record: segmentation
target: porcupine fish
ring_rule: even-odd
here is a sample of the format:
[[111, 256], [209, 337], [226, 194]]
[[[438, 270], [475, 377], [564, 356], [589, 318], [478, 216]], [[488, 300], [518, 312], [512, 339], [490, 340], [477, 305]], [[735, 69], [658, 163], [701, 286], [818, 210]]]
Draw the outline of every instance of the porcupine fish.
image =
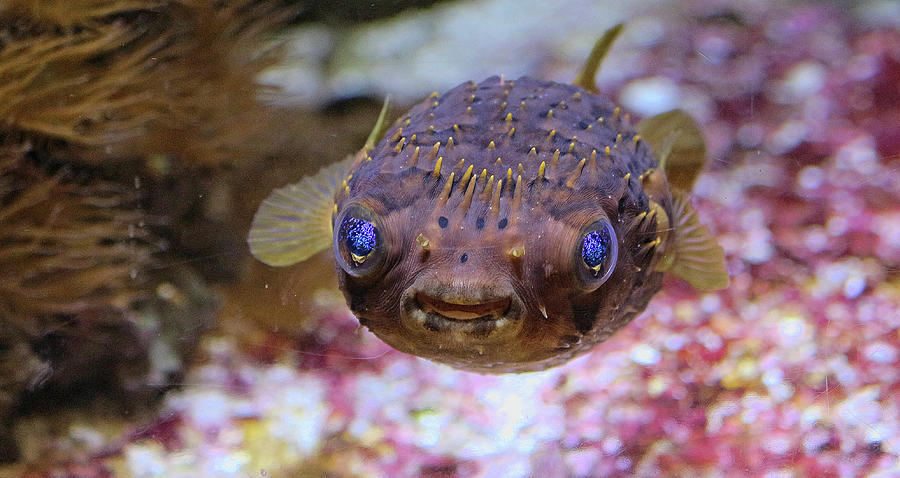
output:
[[679, 276], [701, 291], [728, 286], [723, 252], [696, 216], [686, 194], [704, 164], [705, 148], [699, 128], [686, 113], [676, 110], [645, 119], [632, 128], [629, 118], [593, 86], [596, 70], [622, 26], [618, 25], [601, 37], [573, 85], [522, 77], [514, 81], [496, 77], [460, 85], [441, 95], [433, 94], [397, 120], [380, 139], [386, 107], [362, 151], [294, 184], [274, 191], [257, 212], [247, 241], [254, 256], [269, 265], [286, 267], [331, 246], [341, 287], [351, 312], [378, 337], [396, 349], [462, 369], [492, 373], [535, 371], [555, 366], [587, 351], [632, 320], [660, 288], [665, 272]]

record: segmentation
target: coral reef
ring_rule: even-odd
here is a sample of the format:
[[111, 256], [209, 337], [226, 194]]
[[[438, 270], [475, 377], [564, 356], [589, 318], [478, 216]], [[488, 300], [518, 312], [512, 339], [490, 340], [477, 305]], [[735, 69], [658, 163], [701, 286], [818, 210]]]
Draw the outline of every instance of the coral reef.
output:
[[124, 309], [133, 298], [140, 283], [137, 276], [150, 262], [150, 246], [141, 240], [148, 237], [143, 224], [147, 219], [135, 206], [135, 194], [116, 184], [103, 182], [85, 184], [63, 183], [57, 178], [44, 175], [26, 161], [7, 159], [0, 167], [0, 238], [4, 245], [0, 259], [4, 273], [4, 280], [0, 287], [0, 306], [6, 314], [30, 321], [24, 328], [32, 331], [42, 327], [39, 317], [74, 315], [101, 304]]

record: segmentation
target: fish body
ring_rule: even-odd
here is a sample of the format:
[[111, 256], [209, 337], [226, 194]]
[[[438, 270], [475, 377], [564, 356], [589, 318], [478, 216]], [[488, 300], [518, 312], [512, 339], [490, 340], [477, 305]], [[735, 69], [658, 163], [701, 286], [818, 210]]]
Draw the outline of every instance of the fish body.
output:
[[[352, 313], [382, 340], [399, 350], [464, 369], [482, 372], [524, 372], [553, 367], [591, 349], [633, 319], [661, 287], [664, 272], [674, 272], [703, 290], [727, 285], [721, 251], [691, 210], [687, 196], [670, 187], [661, 159], [691, 156], [699, 130], [680, 111], [649, 120], [640, 133], [610, 100], [581, 86], [522, 77], [513, 81], [494, 76], [479, 83], [467, 82], [441, 95], [433, 94], [398, 119], [378, 143], [300, 183], [277, 191], [261, 206], [250, 234], [250, 248], [259, 259], [274, 265], [288, 265], [330, 245], [336, 258], [338, 279]], [[674, 132], [688, 130], [687, 141]]]

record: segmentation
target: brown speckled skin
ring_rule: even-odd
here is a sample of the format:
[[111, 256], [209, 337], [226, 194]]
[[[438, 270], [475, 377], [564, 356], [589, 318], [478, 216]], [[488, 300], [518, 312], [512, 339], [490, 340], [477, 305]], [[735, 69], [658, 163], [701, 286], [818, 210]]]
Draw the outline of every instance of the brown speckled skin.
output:
[[[638, 215], [649, 210], [650, 198], [671, 215], [671, 198], [666, 181], [655, 181], [655, 191], [645, 192], [638, 177], [658, 164], [648, 145], [634, 139], [635, 131], [607, 99], [576, 86], [521, 78], [514, 81], [493, 77], [479, 84], [465, 83], [438, 97], [429, 97], [397, 121], [367, 159], [361, 154], [353, 167], [347, 189], [338, 192], [336, 222], [349, 204], [364, 204], [380, 217], [379, 232], [385, 244], [377, 266], [365, 277], [353, 277], [338, 266], [339, 281], [351, 309], [364, 325], [396, 349], [460, 368], [482, 372], [520, 372], [546, 369], [584, 353], [633, 319], [661, 287], [662, 274], [652, 267], [672, 235], [657, 248], [649, 244], [657, 238], [655, 218]], [[414, 297], [417, 290], [442, 299], [475, 302], [512, 297], [506, 324], [498, 329], [416, 324], [411, 315], [419, 306]], [[617, 264], [610, 278], [597, 289], [587, 293], [577, 280], [582, 228], [605, 215], [614, 226], [618, 240]], [[483, 177], [476, 180], [470, 208], [465, 208], [465, 185], [454, 184], [449, 200], [439, 197], [452, 172], [457, 183], [471, 164], [476, 175], [486, 168], [486, 176], [503, 182], [498, 211], [490, 209], [491, 197]], [[441, 142], [437, 155], [443, 158], [440, 175], [435, 179], [435, 156], [430, 154], [435, 142]], [[587, 159], [579, 176], [567, 184], [582, 157]], [[509, 249], [524, 246], [524, 255], [517, 258], [508, 254]], [[547, 162], [545, 178], [537, 179], [540, 162]], [[426, 251], [416, 239], [420, 234], [429, 241]], [[441, 215], [449, 220], [445, 229], [437, 222]], [[417, 145], [420, 149], [415, 167], [411, 163]], [[514, 188], [520, 187], [521, 200], [514, 200]], [[552, 162], [555, 150], [561, 151], [557, 162]], [[522, 164], [521, 184], [516, 184]], [[513, 182], [507, 182], [509, 167]], [[507, 218], [506, 228], [498, 227]]]

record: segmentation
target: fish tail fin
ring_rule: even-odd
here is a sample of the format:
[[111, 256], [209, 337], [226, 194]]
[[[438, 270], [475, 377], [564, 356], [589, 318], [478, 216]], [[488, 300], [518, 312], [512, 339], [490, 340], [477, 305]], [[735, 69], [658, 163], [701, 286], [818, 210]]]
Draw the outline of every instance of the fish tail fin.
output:
[[707, 228], [699, 220], [698, 216], [691, 206], [688, 195], [678, 190], [673, 190], [673, 207], [675, 240], [673, 254], [669, 271], [691, 284], [695, 289], [705, 291], [724, 289], [729, 285], [729, 279], [725, 264], [724, 252], [722, 248], [715, 240]]
[[256, 213], [248, 237], [248, 245], [253, 256], [262, 262], [275, 267], [288, 266], [300, 262], [329, 247], [333, 241], [332, 218], [335, 194], [343, 184], [357, 155], [325, 167], [312, 176], [307, 177], [296, 183], [274, 190], [262, 203]]
[[669, 184], [675, 188], [685, 191], [690, 191], [705, 163], [706, 157], [706, 147], [702, 132], [700, 128], [690, 115], [682, 110], [675, 109], [647, 118], [639, 122], [636, 127], [637, 132], [649, 143], [660, 163], [660, 168], [664, 170]]
[[591, 93], [598, 92], [595, 82], [596, 73], [612, 45], [623, 29], [624, 25], [619, 23], [606, 31], [595, 43], [590, 54], [573, 82], [574, 85], [580, 86]]

